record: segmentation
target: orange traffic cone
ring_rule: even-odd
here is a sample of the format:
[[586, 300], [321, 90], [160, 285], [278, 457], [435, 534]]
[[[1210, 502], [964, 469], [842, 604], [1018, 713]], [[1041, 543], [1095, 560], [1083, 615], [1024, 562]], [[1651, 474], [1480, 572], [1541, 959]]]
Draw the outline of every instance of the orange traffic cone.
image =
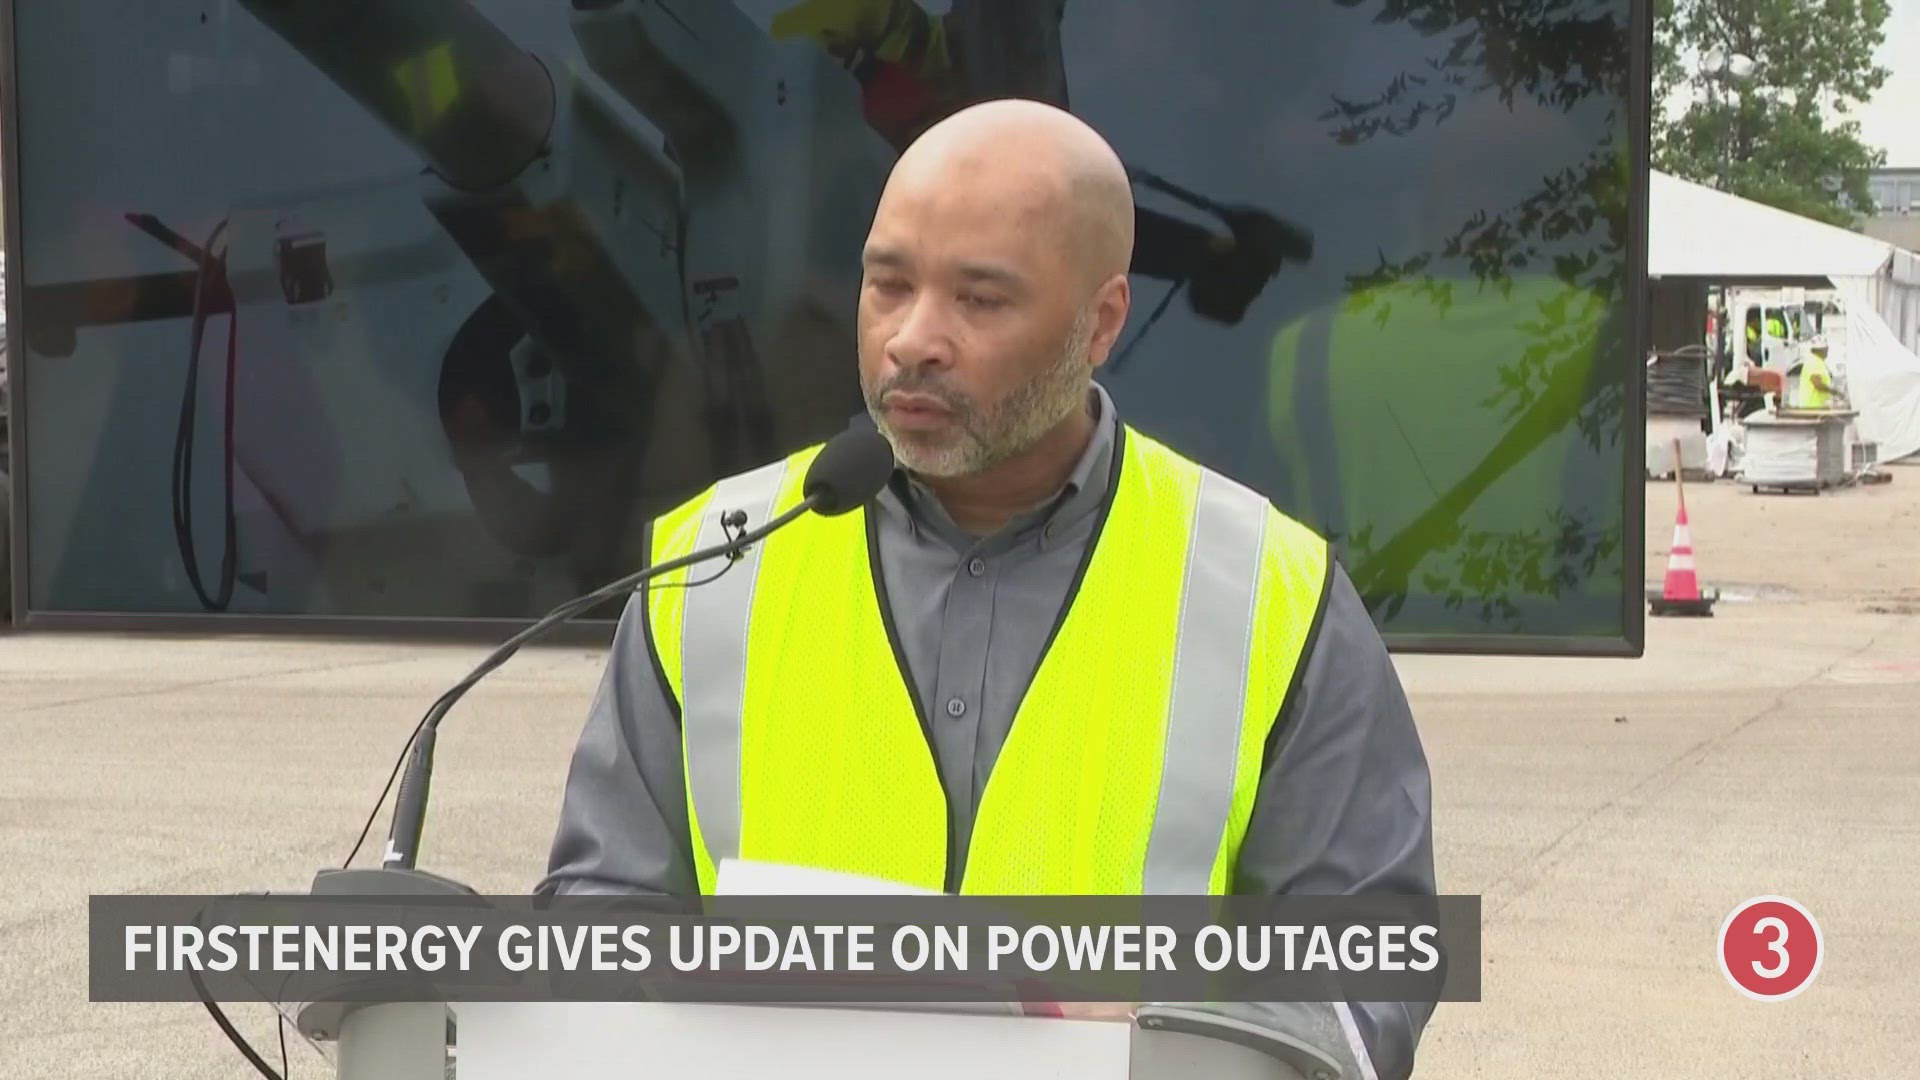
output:
[[1658, 595], [1649, 594], [1652, 615], [1710, 616], [1718, 593], [1703, 593], [1698, 583], [1688, 517], [1684, 497], [1684, 482], [1678, 469], [1679, 445], [1675, 440], [1676, 481], [1679, 497], [1679, 506], [1664, 584]]

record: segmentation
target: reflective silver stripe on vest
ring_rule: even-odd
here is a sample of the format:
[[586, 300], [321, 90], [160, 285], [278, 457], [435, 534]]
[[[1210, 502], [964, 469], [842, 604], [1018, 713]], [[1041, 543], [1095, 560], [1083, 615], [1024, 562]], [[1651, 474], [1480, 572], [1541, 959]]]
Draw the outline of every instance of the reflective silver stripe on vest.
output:
[[1228, 819], [1236, 783], [1260, 563], [1268, 513], [1265, 497], [1209, 471], [1202, 474], [1187, 562], [1166, 735], [1163, 773], [1145, 860], [1144, 893], [1205, 895]]
[[[709, 584], [687, 590], [683, 619], [681, 660], [688, 777], [701, 837], [717, 871], [720, 860], [738, 855], [740, 840], [740, 799], [741, 735], [750, 614], [764, 540], [750, 547], [737, 564]], [[703, 512], [695, 549], [726, 541], [720, 520], [725, 511], [745, 510], [749, 531], [768, 522], [788, 465], [782, 461], [721, 481]], [[691, 568], [689, 574], [711, 573], [704, 564]]]

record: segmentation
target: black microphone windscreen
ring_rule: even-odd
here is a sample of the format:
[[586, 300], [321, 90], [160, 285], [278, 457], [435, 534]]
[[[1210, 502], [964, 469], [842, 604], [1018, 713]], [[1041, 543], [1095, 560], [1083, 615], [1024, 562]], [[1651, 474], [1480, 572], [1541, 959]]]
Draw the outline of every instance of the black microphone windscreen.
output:
[[812, 463], [804, 481], [803, 494], [814, 501], [814, 511], [826, 517], [848, 512], [872, 499], [887, 483], [895, 464], [891, 446], [877, 429], [858, 423], [828, 441]]

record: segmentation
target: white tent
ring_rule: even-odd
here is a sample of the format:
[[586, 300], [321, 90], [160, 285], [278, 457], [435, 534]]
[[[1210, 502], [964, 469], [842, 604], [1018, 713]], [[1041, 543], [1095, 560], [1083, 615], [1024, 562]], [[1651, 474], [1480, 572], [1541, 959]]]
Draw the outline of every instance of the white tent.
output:
[[1718, 280], [1871, 277], [1883, 272], [1896, 250], [1891, 244], [1655, 171], [1650, 187], [1649, 274], [1655, 277], [1692, 277]]
[[1726, 283], [1789, 283], [1828, 280], [1846, 299], [1845, 338], [1834, 342], [1853, 404], [1859, 411], [1860, 437], [1877, 443], [1883, 461], [1920, 452], [1920, 258], [1887, 243], [1657, 172], [1651, 174], [1648, 274], [1654, 278], [1694, 278]]

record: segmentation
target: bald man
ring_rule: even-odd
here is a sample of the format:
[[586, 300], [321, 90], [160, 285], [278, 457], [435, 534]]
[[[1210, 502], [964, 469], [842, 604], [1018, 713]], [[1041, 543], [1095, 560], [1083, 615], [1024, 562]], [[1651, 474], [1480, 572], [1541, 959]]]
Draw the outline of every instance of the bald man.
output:
[[[1074, 116], [1034, 101], [995, 101], [963, 110], [930, 129], [900, 157], [871, 223], [858, 313], [860, 378], [871, 420], [895, 449], [895, 476], [870, 506], [833, 518], [806, 515], [697, 589], [670, 574], [629, 603], [569, 777], [544, 893], [710, 894], [729, 858], [805, 866], [963, 894], [1433, 894], [1428, 771], [1412, 717], [1380, 637], [1325, 543], [1258, 495], [1125, 424], [1093, 377], [1128, 320], [1132, 206], [1125, 174], [1109, 145]], [[1271, 1036], [1275, 1054], [1304, 1053], [1355, 1080], [1407, 1076], [1430, 1003], [1209, 1006]], [[650, 525], [648, 551], [657, 564], [724, 538], [722, 516], [743, 509], [756, 525], [794, 505], [815, 447], [720, 483]], [[1073, 1015], [1129, 1015], [1093, 1005]]]

